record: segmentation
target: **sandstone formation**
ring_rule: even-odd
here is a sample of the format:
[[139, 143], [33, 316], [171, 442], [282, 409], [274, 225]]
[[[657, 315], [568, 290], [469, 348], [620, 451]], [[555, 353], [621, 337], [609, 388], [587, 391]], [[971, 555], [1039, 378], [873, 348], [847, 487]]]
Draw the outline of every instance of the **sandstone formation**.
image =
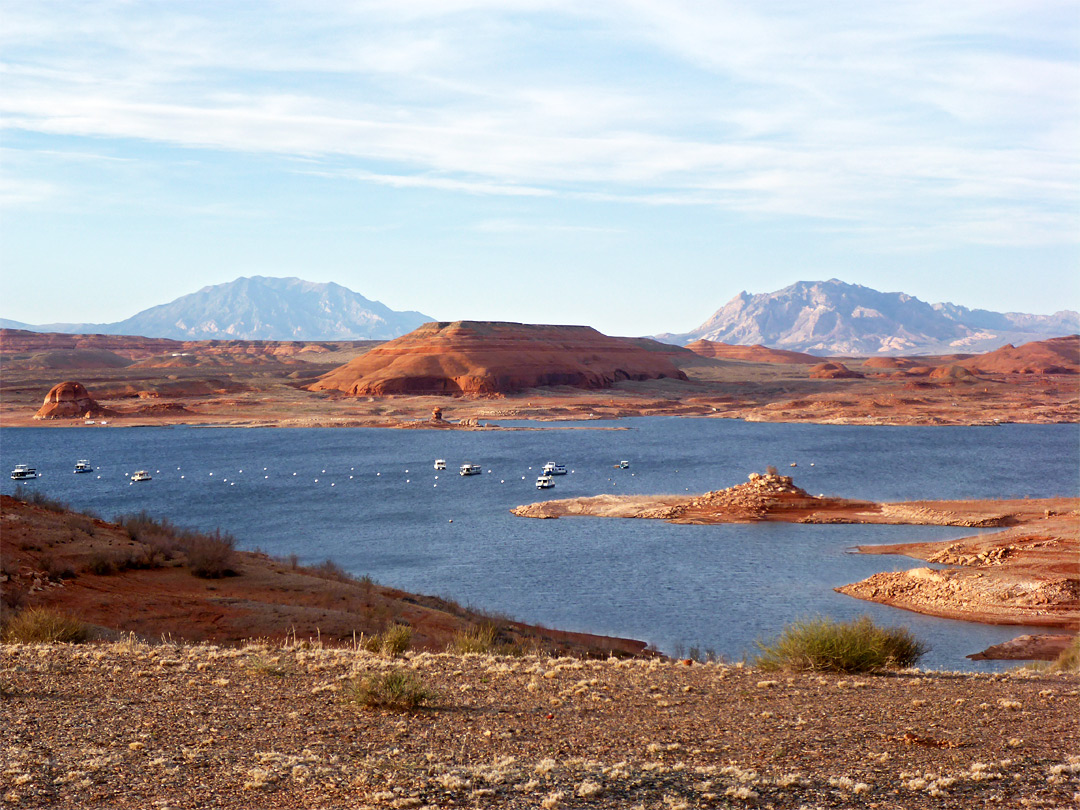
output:
[[972, 382], [977, 380], [976, 376], [966, 367], [956, 364], [940, 366], [931, 371], [928, 376], [930, 379], [948, 382]]
[[310, 390], [343, 391], [351, 395], [424, 394], [454, 395], [465, 394], [493, 395], [510, 393], [541, 386], [569, 386], [587, 389], [606, 388], [619, 381], [667, 378], [686, 380], [686, 375], [673, 364], [666, 347], [656, 343], [657, 351], [647, 350], [641, 341], [606, 336], [589, 327], [536, 325], [496, 322], [431, 322], [407, 335], [379, 346], [319, 379]]
[[48, 393], [42, 406], [33, 417], [38, 420], [53, 419], [95, 418], [101, 416], [113, 415], [113, 412], [98, 405], [90, 396], [86, 389], [80, 382], [66, 381], [53, 386]]
[[962, 361], [959, 365], [976, 372], [1011, 374], [1080, 374], [1080, 334], [1023, 344], [1018, 347], [1008, 344], [995, 351]]
[[687, 344], [686, 348], [702, 356], [715, 359], [734, 360], [749, 362], [784, 364], [818, 364], [822, 358], [812, 355], [798, 352], [768, 348], [760, 344], [748, 345], [738, 345], [702, 339]]
[[864, 377], [863, 374], [853, 371], [840, 362], [826, 362], [813, 366], [809, 371], [809, 376], [813, 379], [859, 379]]

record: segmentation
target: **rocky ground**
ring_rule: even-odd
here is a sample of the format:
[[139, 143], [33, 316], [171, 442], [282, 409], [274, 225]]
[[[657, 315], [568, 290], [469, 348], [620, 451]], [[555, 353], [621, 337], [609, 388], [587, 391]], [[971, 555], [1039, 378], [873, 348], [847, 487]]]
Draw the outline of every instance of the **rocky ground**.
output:
[[[723, 664], [415, 653], [395, 660], [356, 650], [311, 646], [175, 646], [124, 642], [104, 645], [5, 646], [0, 664], [0, 713], [5, 731], [0, 747], [0, 792], [7, 807], [184, 808], [630, 807], [893, 808], [1070, 807], [1080, 800], [1080, 676], [1021, 671], [991, 676], [907, 671], [891, 675], [779, 674]], [[430, 706], [413, 712], [363, 708], [348, 700], [356, 677], [400, 668], [415, 672], [435, 695]]]

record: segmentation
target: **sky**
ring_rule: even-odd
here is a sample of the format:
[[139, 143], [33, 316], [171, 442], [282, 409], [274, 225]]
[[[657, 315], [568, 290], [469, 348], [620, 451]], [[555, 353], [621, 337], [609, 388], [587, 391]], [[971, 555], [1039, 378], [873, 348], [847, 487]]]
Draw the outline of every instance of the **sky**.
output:
[[439, 320], [473, 319], [592, 325], [610, 335], [690, 331], [740, 291], [770, 292], [800, 280], [834, 279], [975, 308], [1045, 314], [1080, 305], [1080, 2], [976, 0], [834, 0], [830, 3], [669, 0], [305, 0], [301, 1], [0, 0], [0, 316], [31, 323], [116, 321], [203, 287], [255, 274], [333, 281], [398, 310], [418, 310]]

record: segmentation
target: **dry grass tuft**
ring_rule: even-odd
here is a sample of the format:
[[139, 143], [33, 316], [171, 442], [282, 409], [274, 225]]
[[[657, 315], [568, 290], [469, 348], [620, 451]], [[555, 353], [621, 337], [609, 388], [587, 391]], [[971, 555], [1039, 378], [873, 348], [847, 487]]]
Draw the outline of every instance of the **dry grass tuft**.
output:
[[3, 635], [4, 641], [10, 643], [80, 643], [89, 639], [91, 635], [90, 627], [78, 619], [48, 608], [30, 608], [15, 615], [6, 626]]
[[386, 672], [369, 674], [353, 680], [344, 690], [345, 699], [368, 708], [385, 708], [403, 711], [413, 711], [430, 702], [437, 697], [435, 692], [425, 687], [419, 675], [415, 672], [407, 670], [394, 670]]
[[411, 644], [412, 636], [412, 628], [402, 624], [394, 624], [381, 633], [365, 638], [361, 645], [365, 650], [392, 658], [398, 657], [408, 650]]

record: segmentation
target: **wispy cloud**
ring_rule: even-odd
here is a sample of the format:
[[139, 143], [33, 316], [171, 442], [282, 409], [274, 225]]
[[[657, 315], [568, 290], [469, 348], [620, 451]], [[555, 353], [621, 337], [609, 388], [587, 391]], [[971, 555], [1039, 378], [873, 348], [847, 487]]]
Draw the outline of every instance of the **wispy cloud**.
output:
[[675, 0], [526, 1], [278, 2], [271, 8], [212, 4], [142, 5], [119, 2], [23, 4], [5, 10], [0, 115], [6, 128], [68, 136], [135, 140], [190, 148], [333, 160], [336, 174], [367, 183], [457, 193], [707, 206], [734, 211], [848, 222], [854, 231], [896, 221], [898, 235], [918, 223], [939, 238], [990, 244], [1074, 241], [1079, 170], [1074, 145], [1080, 138], [1075, 6], [1069, 3], [974, 2], [833, 3], [812, 7]]

